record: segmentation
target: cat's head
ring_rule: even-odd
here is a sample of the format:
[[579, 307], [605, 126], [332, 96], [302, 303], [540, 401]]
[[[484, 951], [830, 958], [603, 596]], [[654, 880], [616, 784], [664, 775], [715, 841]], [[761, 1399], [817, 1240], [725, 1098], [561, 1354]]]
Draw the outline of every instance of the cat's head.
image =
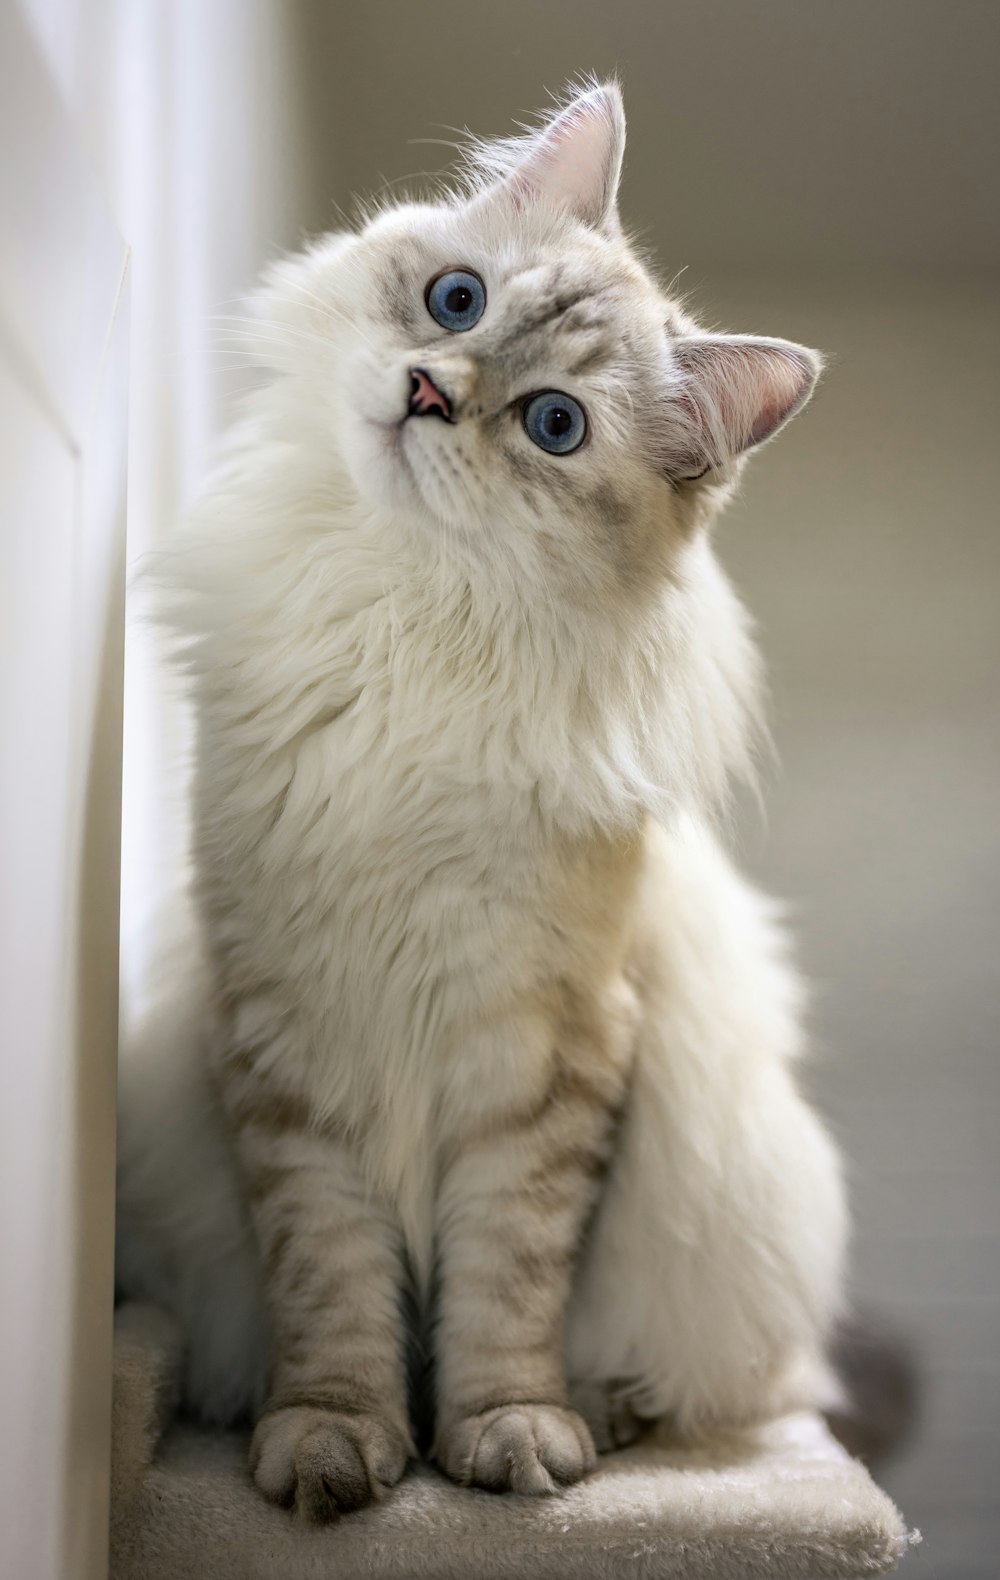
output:
[[306, 392], [298, 407], [346, 464], [359, 495], [374, 510], [406, 521], [427, 554], [456, 557], [472, 575], [502, 573], [549, 598], [626, 599], [658, 585], [683, 545], [719, 500], [746, 452], [771, 436], [808, 399], [820, 368], [817, 354], [782, 340], [706, 335], [661, 292], [622, 234], [616, 206], [626, 129], [618, 87], [597, 84], [576, 96], [536, 132], [474, 149], [471, 181], [440, 202], [384, 207], [355, 234], [337, 234], [275, 269], [261, 298], [260, 347]]

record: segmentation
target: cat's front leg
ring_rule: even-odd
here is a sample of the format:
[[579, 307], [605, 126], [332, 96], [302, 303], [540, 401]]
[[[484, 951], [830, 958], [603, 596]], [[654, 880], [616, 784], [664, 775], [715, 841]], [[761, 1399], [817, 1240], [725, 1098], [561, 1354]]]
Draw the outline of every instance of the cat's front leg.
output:
[[230, 1104], [261, 1254], [274, 1339], [273, 1393], [253, 1432], [250, 1465], [256, 1483], [263, 1495], [314, 1522], [326, 1522], [372, 1501], [400, 1479], [413, 1449], [408, 1423], [399, 1294], [402, 1275], [401, 1234], [390, 1212], [371, 1198], [348, 1141], [335, 1133], [314, 1128], [307, 1107], [288, 1093], [245, 1092]]
[[445, 1176], [439, 1201], [438, 1234], [441, 1281], [438, 1335], [438, 1414], [435, 1453], [445, 1473], [461, 1483], [538, 1495], [579, 1480], [595, 1463], [594, 1442], [581, 1416], [569, 1404], [564, 1362], [564, 1322], [574, 1256], [605, 1156], [614, 1096], [607, 1079], [591, 1078], [562, 1066], [537, 1110], [466, 1141]]

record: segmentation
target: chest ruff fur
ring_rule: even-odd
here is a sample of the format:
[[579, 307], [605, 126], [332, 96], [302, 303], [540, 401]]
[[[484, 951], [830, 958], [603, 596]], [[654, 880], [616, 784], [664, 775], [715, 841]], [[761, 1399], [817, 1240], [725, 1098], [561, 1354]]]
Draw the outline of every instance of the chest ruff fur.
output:
[[547, 829], [528, 798], [509, 808], [498, 855], [493, 788], [406, 792], [407, 768], [397, 762], [377, 783], [368, 774], [363, 795], [347, 773], [332, 787], [315, 758], [330, 763], [323, 738], [298, 743], [295, 771], [268, 812], [250, 811], [242, 829], [241, 862], [231, 858], [240, 823], [231, 815], [203, 826], [202, 871], [221, 875], [202, 892], [226, 1017], [218, 1069], [227, 1105], [236, 1119], [249, 1113], [347, 1133], [357, 1145], [371, 1183], [399, 1211], [415, 1263], [429, 1260], [436, 1181], [449, 1156], [469, 1138], [516, 1126], [570, 1082], [587, 1081], [611, 1114], [620, 1098], [638, 1015], [633, 969], [636, 895], [642, 872], [643, 834], [569, 836]]

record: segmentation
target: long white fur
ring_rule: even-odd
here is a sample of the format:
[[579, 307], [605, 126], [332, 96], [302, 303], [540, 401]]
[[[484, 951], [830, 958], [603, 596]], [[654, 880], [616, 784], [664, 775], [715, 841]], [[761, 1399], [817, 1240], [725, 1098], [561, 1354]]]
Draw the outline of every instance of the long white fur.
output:
[[[550, 131], [495, 156], [470, 196], [431, 206], [401, 206], [276, 268], [254, 304], [247, 336], [274, 378], [250, 399], [203, 501], [167, 562], [171, 615], [198, 704], [195, 876], [209, 909], [184, 924], [189, 965], [172, 965], [155, 1009], [123, 1050], [121, 1282], [180, 1310], [190, 1333], [189, 1397], [208, 1417], [225, 1418], [262, 1398], [267, 1350], [252, 1237], [209, 1081], [216, 1016], [207, 955], [222, 949], [243, 992], [237, 1035], [308, 1089], [315, 1107], [357, 1133], [370, 1185], [395, 1203], [414, 1265], [426, 1279], [432, 1258], [436, 1157], [500, 1081], [530, 1091], [542, 1067], [538, 1050], [484, 1049], [464, 1066], [442, 1052], [487, 996], [500, 995], [539, 944], [539, 919], [511, 914], [505, 897], [529, 878], [548, 836], [634, 829], [656, 819], [644, 899], [657, 943], [644, 975], [646, 1006], [614, 1164], [581, 1260], [569, 1317], [568, 1358], [579, 1377], [618, 1384], [644, 1414], [673, 1413], [682, 1425], [740, 1419], [823, 1395], [822, 1340], [838, 1301], [844, 1215], [835, 1150], [794, 1087], [801, 992], [771, 908], [734, 874], [709, 827], [730, 775], [749, 775], [759, 672], [745, 617], [715, 560], [704, 525], [732, 489], [743, 448], [773, 430], [809, 393], [819, 362], [780, 341], [772, 381], [743, 350], [722, 351], [739, 371], [729, 409], [662, 333], [668, 305], [676, 344], [693, 345], [701, 332], [641, 271], [610, 218], [620, 158], [620, 101], [606, 86], [576, 101], [555, 143], [604, 119], [584, 161], [605, 163], [582, 188], [578, 156], [562, 192]], [[660, 430], [638, 448], [620, 374], [596, 374], [591, 394], [616, 476], [642, 509], [672, 486], [650, 472], [651, 453], [675, 476], [670, 570], [639, 596], [615, 589], [598, 545], [563, 542], [558, 506], [540, 511], [554, 547], [543, 561], [534, 517], [477, 455], [457, 483], [435, 451], [420, 456], [420, 497], [386, 441], [417, 352], [351, 307], [375, 269], [410, 247], [443, 264], [469, 262], [501, 280], [526, 256], [606, 263], [609, 248], [635, 293], [630, 355], [653, 366], [661, 342]], [[289, 1043], [269, 975], [289, 984], [312, 1038]], [[449, 910], [440, 901], [449, 863], [480, 905]], [[472, 376], [459, 338], [438, 350], [454, 386]], [[683, 474], [710, 468], [685, 494]], [[778, 416], [759, 431], [769, 398]]]

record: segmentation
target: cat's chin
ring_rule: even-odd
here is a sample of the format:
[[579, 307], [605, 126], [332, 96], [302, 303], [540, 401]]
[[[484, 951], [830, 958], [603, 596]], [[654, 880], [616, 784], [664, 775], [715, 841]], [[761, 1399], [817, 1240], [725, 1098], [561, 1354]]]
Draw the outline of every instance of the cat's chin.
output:
[[430, 532], [439, 534], [447, 529], [449, 516], [437, 494], [433, 469], [426, 455], [418, 453], [418, 446], [407, 440], [407, 423], [365, 416], [355, 426], [351, 441], [342, 448], [343, 463], [361, 500], [391, 516], [417, 522]]

